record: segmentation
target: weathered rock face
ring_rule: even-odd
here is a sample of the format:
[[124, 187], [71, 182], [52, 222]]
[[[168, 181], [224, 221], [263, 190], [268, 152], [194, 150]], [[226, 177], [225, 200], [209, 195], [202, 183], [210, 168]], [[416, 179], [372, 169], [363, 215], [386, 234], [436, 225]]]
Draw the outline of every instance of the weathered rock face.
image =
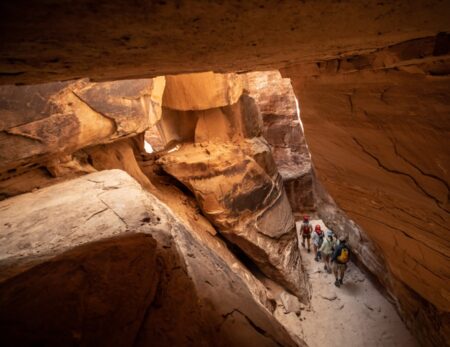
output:
[[[162, 98], [165, 80], [160, 78], [98, 83], [91, 83], [86, 80], [30, 86], [0, 86], [0, 199], [6, 198], [91, 172], [106, 168], [122, 168], [129, 172], [145, 187], [151, 187], [150, 182], [138, 169], [134, 155], [129, 151], [125, 153], [123, 144], [115, 144], [103, 147], [99, 144], [106, 144], [141, 133], [160, 119]], [[108, 166], [100, 165], [100, 161], [109, 162]], [[87, 152], [79, 150], [90, 146]], [[123, 153], [127, 158], [120, 157]], [[94, 158], [96, 165], [92, 165]]]
[[304, 138], [297, 107], [297, 103], [290, 79], [282, 78], [278, 71], [249, 72], [242, 75], [245, 87], [249, 91], [249, 95], [255, 100], [263, 120], [263, 135], [271, 147], [275, 163], [282, 178], [287, 195], [293, 211], [298, 213], [307, 210], [313, 210], [315, 201], [313, 187], [313, 179], [310, 155]]
[[[287, 287], [303, 300], [307, 300], [307, 294], [301, 270], [300, 257], [297, 247], [297, 240], [293, 232], [294, 224], [290, 206], [283, 189], [281, 178], [276, 176], [270, 176], [251, 155], [246, 153], [246, 149], [236, 145], [212, 144], [184, 145], [178, 150], [159, 159], [164, 170], [184, 183], [194, 194], [204, 214], [220, 231], [229, 240], [235, 244], [251, 258], [265, 274]], [[270, 155], [270, 148], [264, 142], [257, 144], [249, 142], [248, 147], [254, 146], [265, 147], [265, 151], [258, 154], [262, 157]]]
[[225, 2], [130, 2], [119, 0], [111, 0], [106, 4], [97, 0], [84, 0], [76, 4], [66, 0], [56, 6], [53, 2], [18, 0], [13, 4], [2, 2], [0, 9], [0, 30], [1, 53], [0, 61], [0, 83], [59, 81], [87, 76], [97, 79], [117, 79], [205, 71], [247, 71], [279, 68], [296, 62], [313, 61], [338, 56], [344, 53], [373, 49], [397, 42], [450, 30], [448, 2], [436, 0], [397, 1], [391, 2], [350, 0], [336, 3], [332, 0], [299, 2], [292, 0], [280, 2], [230, 0]]
[[2, 320], [0, 339], [2, 345], [33, 345], [37, 343], [50, 346], [107, 344], [113, 346], [160, 346], [177, 345], [220, 346], [257, 344], [264, 346], [287, 346], [304, 345], [301, 340], [293, 341], [269, 312], [274, 309], [265, 294], [265, 289], [229, 252], [222, 242], [199, 230], [190, 230], [164, 205], [144, 190], [122, 170], [100, 172], [0, 202], [1, 227], [0, 234], [0, 315]]
[[300, 99], [305, 133], [319, 179], [340, 207], [363, 228], [375, 245], [379, 256], [370, 256], [366, 259], [369, 269], [371, 259], [379, 257], [385, 260], [389, 273], [383, 267], [375, 272], [399, 301], [400, 308], [413, 331], [418, 333], [424, 344], [442, 345], [450, 340], [450, 281], [450, 244], [448, 240], [449, 211], [449, 174], [450, 152], [448, 142], [450, 131], [449, 113], [450, 107], [448, 93], [450, 89], [448, 49], [448, 35], [444, 34], [402, 43], [366, 54], [319, 62], [315, 64], [293, 67], [283, 73], [293, 78], [295, 91]]
[[[167, 145], [167, 152], [161, 154], [158, 162], [164, 170], [188, 187], [195, 196], [203, 213], [229, 241], [238, 246], [269, 277], [281, 283], [303, 300], [307, 300], [308, 295], [302, 272], [292, 213], [269, 147], [266, 141], [261, 137], [261, 122], [260, 115], [253, 99], [242, 93], [242, 80], [236, 75], [223, 75], [220, 79], [212, 74], [196, 74], [168, 77], [166, 87], [171, 96], [168, 100], [177, 100], [176, 95], [182, 95], [180, 105], [169, 101], [169, 106], [181, 108], [177, 109], [169, 108], [163, 101], [163, 114], [158, 126]], [[203, 95], [203, 100], [201, 106], [194, 96], [190, 105], [190, 95]]]
[[30, 86], [4, 86], [0, 88], [0, 172], [35, 163], [41, 163], [59, 155], [66, 155], [86, 146], [111, 142], [125, 136], [135, 135], [144, 131], [159, 120], [161, 113], [161, 98], [164, 85], [164, 78], [95, 83], [91, 83], [85, 80]]

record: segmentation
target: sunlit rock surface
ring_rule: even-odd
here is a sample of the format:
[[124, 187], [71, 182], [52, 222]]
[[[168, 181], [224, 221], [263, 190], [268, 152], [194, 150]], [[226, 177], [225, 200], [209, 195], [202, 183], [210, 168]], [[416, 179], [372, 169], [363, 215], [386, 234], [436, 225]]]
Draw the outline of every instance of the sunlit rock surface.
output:
[[279, 71], [262, 71], [247, 73], [242, 75], [245, 87], [249, 94], [255, 101], [261, 114], [263, 122], [263, 135], [270, 145], [275, 163], [282, 178], [289, 201], [294, 212], [299, 213], [303, 211], [314, 209], [315, 200], [313, 186], [313, 178], [310, 155], [303, 133], [302, 127], [300, 122], [298, 104], [289, 78], [281, 78]]
[[122, 171], [115, 170], [96, 173], [0, 202], [0, 217], [2, 224], [0, 235], [0, 314], [1, 318], [0, 339], [2, 345], [33, 345], [37, 343], [51, 346], [72, 345], [149, 346], [187, 345], [206, 346], [217, 345], [221, 346], [258, 344], [264, 346], [288, 346], [305, 345], [299, 340], [293, 341], [270, 313], [275, 308], [265, 295], [265, 288], [239, 263], [222, 243], [207, 233], [190, 229], [163, 204], [141, 188], [139, 184]]

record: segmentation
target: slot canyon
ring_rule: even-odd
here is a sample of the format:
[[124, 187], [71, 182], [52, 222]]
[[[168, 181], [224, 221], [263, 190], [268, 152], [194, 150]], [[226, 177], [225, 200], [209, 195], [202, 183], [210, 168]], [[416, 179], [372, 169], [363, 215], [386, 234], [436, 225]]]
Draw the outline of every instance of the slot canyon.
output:
[[[319, 1], [228, 1], [18, 0], [0, 5], [0, 346], [311, 346], [450, 346], [450, 1], [385, 1], [327, 0]], [[341, 284], [302, 243], [302, 222], [307, 215], [311, 224], [347, 243], [351, 255]]]

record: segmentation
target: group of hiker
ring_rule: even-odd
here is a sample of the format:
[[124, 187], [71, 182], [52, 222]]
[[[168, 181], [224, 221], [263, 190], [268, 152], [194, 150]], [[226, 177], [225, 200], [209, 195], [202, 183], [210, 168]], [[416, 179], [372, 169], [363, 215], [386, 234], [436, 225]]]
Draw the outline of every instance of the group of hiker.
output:
[[335, 286], [340, 287], [343, 283], [343, 279], [350, 253], [345, 236], [341, 236], [337, 241], [335, 236], [331, 230], [324, 232], [319, 224], [315, 225], [314, 230], [309, 220], [309, 216], [304, 215], [300, 230], [300, 234], [302, 238], [302, 246], [307, 249], [308, 253], [311, 251], [310, 244], [312, 239], [315, 258], [316, 261], [323, 260], [324, 264], [324, 269], [329, 273], [333, 272], [335, 277]]

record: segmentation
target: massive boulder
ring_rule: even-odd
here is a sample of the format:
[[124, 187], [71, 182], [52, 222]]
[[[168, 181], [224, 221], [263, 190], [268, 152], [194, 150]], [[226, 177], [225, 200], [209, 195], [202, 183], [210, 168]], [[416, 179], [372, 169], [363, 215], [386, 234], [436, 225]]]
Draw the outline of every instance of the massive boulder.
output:
[[[238, 145], [209, 143], [200, 145], [184, 145], [178, 150], [164, 156], [159, 161], [164, 170], [184, 183], [194, 194], [204, 214], [220, 231], [226, 238], [246, 253], [266, 275], [284, 285], [305, 302], [308, 297], [304, 280], [304, 276], [301, 272], [301, 259], [299, 254], [291, 209], [282, 186], [282, 182], [279, 176], [271, 176], [264, 169], [245, 149]], [[265, 146], [265, 151], [260, 152], [261, 157], [271, 154], [267, 146], [264, 142], [258, 146]], [[247, 143], [248, 147], [256, 145], [253, 143]]]
[[283, 180], [285, 190], [294, 213], [298, 213], [314, 209], [315, 203], [313, 177], [310, 155], [303, 133], [297, 101], [289, 78], [282, 78], [279, 71], [261, 71], [242, 74], [245, 88], [254, 100], [261, 114], [263, 122], [262, 134], [271, 147], [273, 157], [279, 172]]
[[26, 346], [36, 344], [50, 346], [72, 345], [147, 346], [216, 345], [221, 346], [258, 344], [264, 346], [288, 346], [305, 345], [300, 339], [294, 342], [270, 313], [275, 308], [266, 295], [265, 289], [234, 257], [223, 243], [207, 233], [189, 228], [163, 204], [122, 171], [112, 170], [88, 175], [0, 202], [0, 218], [2, 225], [0, 236], [0, 340], [2, 345]]
[[[268, 144], [261, 136], [261, 118], [254, 100], [242, 91], [243, 80], [235, 74], [222, 75], [219, 79], [215, 73], [173, 76], [167, 79], [165, 94], [171, 95], [167, 105], [163, 97], [163, 110], [161, 120], [158, 124], [163, 139], [167, 144], [167, 150], [159, 155], [158, 163], [168, 173], [188, 187], [196, 198], [204, 214], [218, 229], [227, 240], [236, 245], [268, 276], [282, 284], [304, 301], [308, 301], [307, 288], [301, 266], [301, 258], [298, 250], [293, 215]], [[195, 95], [203, 95], [202, 103], [196, 99]], [[176, 95], [180, 95], [180, 101], [176, 103]]]
[[293, 79], [295, 90], [300, 99], [305, 134], [319, 179], [336, 202], [367, 234], [375, 244], [376, 253], [362, 259], [370, 269], [372, 259], [380, 257], [388, 269], [381, 267], [375, 273], [398, 300], [399, 308], [410, 326], [421, 338], [424, 344], [442, 345], [450, 340], [450, 243], [448, 238], [450, 217], [449, 186], [450, 149], [448, 142], [450, 132], [449, 71], [449, 34], [438, 35], [400, 43], [372, 52], [291, 67], [282, 72]]

